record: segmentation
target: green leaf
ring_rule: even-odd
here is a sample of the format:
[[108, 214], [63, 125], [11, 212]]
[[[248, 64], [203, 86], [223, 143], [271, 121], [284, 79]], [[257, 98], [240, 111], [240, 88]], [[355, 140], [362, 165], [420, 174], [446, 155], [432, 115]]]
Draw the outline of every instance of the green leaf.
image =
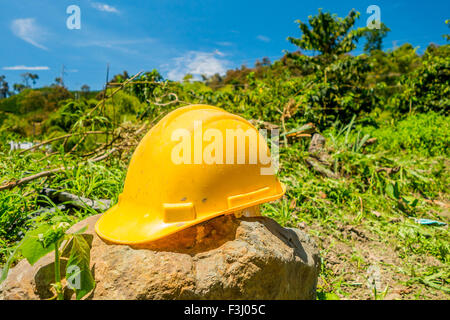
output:
[[395, 199], [394, 194], [394, 189], [393, 185], [389, 183], [389, 184], [386, 185], [386, 194], [393, 199]]
[[6, 262], [2, 270], [0, 277], [0, 284], [5, 280], [6, 280], [11, 264], [13, 261], [15, 257], [17, 252], [18, 252], [20, 247], [23, 243], [24, 239], [23, 238], [14, 250]]
[[26, 234], [20, 247], [21, 254], [28, 260], [28, 262], [32, 265], [38, 261], [42, 257], [50, 252], [54, 250], [53, 246], [44, 247], [43, 242], [43, 238], [45, 233], [46, 233], [50, 230], [52, 226], [46, 224], [40, 226], [37, 228], [26, 233]]
[[394, 187], [394, 195], [396, 199], [400, 199], [400, 195], [398, 187], [398, 184], [399, 183], [395, 182]]
[[75, 291], [77, 300], [82, 298], [94, 289], [95, 285], [95, 281], [90, 269], [90, 247], [89, 245], [81, 234], [73, 234], [72, 247], [66, 269], [66, 278], [69, 287]]
[[77, 231], [73, 232], [73, 234], [83, 234], [88, 228], [88, 226], [86, 226], [82, 228]]
[[418, 204], [418, 199], [410, 196], [405, 196], [401, 198], [403, 199], [403, 201], [409, 205], [409, 206], [414, 207]]
[[317, 295], [317, 299], [320, 300], [340, 300], [339, 296], [334, 293], [330, 292], [319, 292], [318, 290]]

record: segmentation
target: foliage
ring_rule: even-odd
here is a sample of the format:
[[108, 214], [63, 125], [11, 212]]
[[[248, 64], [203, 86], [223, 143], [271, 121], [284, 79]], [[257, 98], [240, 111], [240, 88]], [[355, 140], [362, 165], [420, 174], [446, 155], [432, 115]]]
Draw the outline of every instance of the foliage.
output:
[[[158, 87], [158, 83], [162, 81], [163, 79], [159, 72], [155, 69], [150, 72], [146, 72], [135, 79], [133, 84], [130, 88], [129, 92], [133, 94], [142, 102], [144, 102], [149, 99], [153, 97], [153, 91]], [[146, 81], [148, 83], [142, 83]]]
[[[299, 21], [302, 37], [288, 39], [302, 50], [314, 50], [320, 53], [314, 56], [303, 55], [300, 51], [285, 54], [278, 62], [263, 59], [252, 67], [242, 66], [223, 75], [216, 75], [199, 81], [188, 75], [180, 82], [166, 80], [155, 70], [142, 74], [113, 95], [119, 85], [130, 79], [127, 72], [114, 76], [108, 89], [101, 92], [69, 92], [61, 86], [32, 89], [26, 88], [19, 93], [0, 100], [0, 179], [2, 184], [49, 168], [65, 166], [67, 170], [13, 189], [0, 191], [0, 261], [8, 267], [12, 260], [4, 261], [13, 251], [33, 261], [65, 236], [58, 227], [62, 221], [72, 224], [95, 212], [88, 209], [61, 210], [38, 192], [44, 186], [95, 199], [106, 198], [115, 201], [122, 190], [129, 158], [112, 157], [103, 163], [86, 162], [86, 155], [108, 139], [107, 135], [83, 136], [84, 132], [121, 130], [125, 124], [132, 124], [132, 131], [146, 123], [152, 125], [173, 109], [190, 104], [212, 104], [253, 121], [259, 127], [279, 127], [283, 138], [280, 150], [280, 179], [287, 185], [287, 194], [281, 201], [263, 205], [263, 213], [287, 227], [309, 226], [305, 229], [318, 242], [323, 260], [319, 286], [318, 299], [332, 299], [352, 297], [354, 286], [363, 286], [349, 277], [365, 274], [373, 256], [382, 255], [389, 249], [392, 256], [383, 267], [416, 291], [423, 290], [423, 297], [437, 298], [448, 292], [448, 266], [450, 262], [448, 228], [417, 225], [412, 218], [427, 218], [447, 222], [449, 173], [448, 164], [450, 134], [448, 117], [449, 95], [449, 45], [438, 46], [430, 45], [422, 56], [409, 43], [388, 51], [381, 51], [382, 40], [387, 28], [369, 33], [367, 29], [353, 29], [359, 13], [352, 10], [345, 19], [320, 11], [317, 16], [308, 18], [309, 25]], [[327, 178], [309, 166], [308, 137], [287, 137], [311, 121], [326, 139], [327, 153], [326, 165], [337, 178]], [[88, 272], [89, 250], [80, 236], [71, 235], [75, 255], [66, 255], [71, 264], [80, 266], [85, 291], [77, 291], [77, 299], [87, 294], [93, 281]], [[42, 149], [22, 154], [9, 150], [8, 141], [55, 138], [74, 132], [72, 137], [51, 142], [52, 150], [61, 151], [53, 155]], [[365, 54], [354, 56], [350, 52], [364, 35], [367, 41]], [[367, 298], [381, 299], [390, 293], [388, 288], [369, 290]], [[363, 232], [367, 239], [359, 241], [348, 236], [349, 229]], [[47, 247], [36, 240], [36, 234], [46, 234], [39, 228], [47, 228]], [[340, 262], [351, 271], [341, 270], [328, 263], [327, 259]], [[336, 244], [336, 251], [346, 248], [353, 250], [338, 257], [331, 255]], [[20, 240], [34, 238], [34, 244], [21, 248]], [[366, 241], [372, 245], [369, 257], [363, 254]], [[56, 280], [55, 289], [61, 293], [60, 281]], [[52, 207], [52, 211], [42, 213], [42, 207]], [[411, 298], [413, 293], [404, 295]]]
[[414, 110], [419, 112], [436, 111], [448, 112], [450, 107], [450, 46], [444, 46], [441, 48], [429, 47], [422, 60], [422, 65], [409, 76], [403, 76], [401, 81], [405, 88], [399, 102], [399, 107], [400, 111], [406, 112], [406, 110]]
[[311, 28], [300, 20], [295, 21], [299, 24], [299, 27], [302, 32], [302, 37], [298, 38], [288, 37], [288, 40], [293, 44], [304, 50], [310, 50], [319, 51], [324, 57], [337, 56], [349, 52], [356, 48], [356, 43], [362, 34], [362, 30], [351, 30], [360, 14], [352, 9], [345, 18], [340, 18], [336, 15], [328, 12], [323, 13], [320, 8], [317, 16], [308, 16], [308, 21]]
[[133, 118], [135, 119], [137, 114], [141, 113], [145, 108], [145, 104], [141, 103], [137, 97], [133, 95], [125, 93], [126, 92], [119, 91], [112, 97], [106, 100], [104, 112], [104, 116], [110, 120], [116, 123], [120, 123], [128, 117], [126, 116], [134, 116]]
[[[0, 283], [6, 279], [12, 260], [20, 253], [32, 266], [41, 258], [54, 250], [54, 273], [55, 281], [52, 286], [55, 292], [54, 298], [60, 300], [64, 300], [64, 289], [61, 280], [61, 262], [60, 258], [64, 253], [66, 247], [70, 244], [70, 252], [65, 272], [69, 289], [73, 289], [76, 294], [76, 298], [80, 299], [94, 289], [95, 283], [94, 279], [90, 270], [90, 247], [82, 235], [86, 228], [73, 233], [65, 233], [69, 226], [68, 222], [62, 222], [61, 217], [53, 217], [53, 224], [41, 224], [37, 228], [26, 233], [23, 239], [17, 246], [13, 253], [9, 258], [2, 272], [0, 279]], [[74, 279], [79, 282], [74, 285], [71, 284]], [[65, 242], [65, 246], [60, 249], [62, 242]]]
[[391, 120], [381, 127], [377, 128], [373, 126], [360, 127], [365, 134], [378, 137], [378, 142], [370, 149], [375, 150], [390, 150], [392, 154], [409, 153], [425, 157], [444, 155], [449, 156], [450, 129], [448, 116], [444, 116], [438, 113], [430, 112], [429, 113], [413, 115], [396, 123]]
[[381, 22], [380, 24], [380, 28], [376, 28], [370, 29], [366, 27], [363, 34], [366, 39], [366, 42], [364, 46], [364, 50], [367, 54], [374, 50], [382, 50], [382, 44], [383, 38], [385, 38], [390, 30], [385, 24]]
[[11, 96], [5, 99], [0, 99], [0, 110], [17, 114], [23, 114], [38, 110], [46, 112], [55, 111], [59, 106], [60, 101], [74, 97], [66, 88], [58, 86], [53, 86], [51, 87], [45, 87], [37, 89], [32, 89], [28, 88], [23, 90], [19, 93]]

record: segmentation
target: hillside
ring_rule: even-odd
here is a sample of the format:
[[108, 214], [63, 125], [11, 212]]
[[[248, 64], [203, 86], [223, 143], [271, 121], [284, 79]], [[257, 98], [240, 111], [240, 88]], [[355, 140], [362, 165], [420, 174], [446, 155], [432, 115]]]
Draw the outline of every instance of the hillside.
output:
[[[305, 25], [311, 33], [290, 41], [300, 49], [272, 63], [264, 58], [253, 67], [244, 67], [197, 81], [188, 75], [180, 82], [163, 79], [157, 69], [132, 76], [125, 72], [112, 78], [104, 92], [71, 92], [60, 85], [35, 89], [27, 88], [0, 101], [0, 264], [4, 265], [8, 257], [27, 231], [49, 221], [74, 223], [97, 212], [91, 208], [65, 208], [41, 192], [44, 187], [61, 190], [92, 199], [111, 199], [115, 204], [122, 189], [129, 160], [138, 142], [155, 123], [171, 110], [191, 104], [207, 104], [219, 107], [248, 119], [259, 128], [280, 130], [280, 180], [287, 185], [287, 193], [281, 200], [263, 205], [263, 214], [273, 218], [284, 226], [301, 228], [315, 239], [321, 249], [322, 265], [317, 299], [448, 299], [450, 291], [449, 192], [450, 175], [449, 170], [450, 45], [430, 45], [421, 56], [409, 43], [388, 52], [376, 45], [382, 35], [374, 35], [368, 30], [352, 30], [356, 18], [350, 15], [342, 21], [334, 19], [328, 32], [339, 37], [324, 37], [323, 29]], [[361, 55], [351, 55], [357, 40], [370, 34], [376, 41]], [[41, 143], [51, 147], [28, 150], [10, 150], [9, 141]], [[315, 148], [311, 148], [313, 135], [326, 139]], [[314, 17], [320, 22], [331, 18], [322, 13]], [[301, 53], [312, 48], [318, 53], [314, 56]], [[316, 38], [331, 39], [329, 43], [315, 42]]]

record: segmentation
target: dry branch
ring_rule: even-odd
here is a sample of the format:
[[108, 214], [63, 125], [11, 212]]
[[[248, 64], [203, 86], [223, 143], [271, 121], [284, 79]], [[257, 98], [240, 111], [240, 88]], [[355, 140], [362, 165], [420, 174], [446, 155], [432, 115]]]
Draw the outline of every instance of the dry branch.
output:
[[44, 141], [29, 148], [23, 150], [18, 153], [18, 154], [22, 154], [28, 151], [30, 151], [55, 141], [64, 139], [77, 135], [99, 134], [103, 134], [107, 132], [101, 131], [86, 131], [88, 132], [72, 133], [57, 137]]
[[142, 73], [144, 71], [141, 71], [139, 72], [130, 78], [126, 80], [117, 88], [109, 95], [107, 95], [105, 94], [103, 98], [93, 109], [89, 111], [88, 116], [92, 114], [100, 105], [104, 104], [105, 100], [112, 97], [119, 91], [123, 89], [123, 87], [132, 81]]
[[161, 99], [167, 96], [174, 96], [175, 98], [175, 100], [170, 101], [166, 103], [161, 103], [153, 102], [149, 100], [147, 100], [147, 102], [158, 106], [165, 106], [176, 103], [181, 102], [178, 97], [175, 93], [169, 93], [165, 95], [164, 95], [159, 99]]
[[326, 177], [334, 179], [338, 179], [339, 177], [340, 176], [327, 168], [323, 165], [317, 160], [311, 157], [309, 157], [305, 159], [305, 160], [309, 167], [315, 171]]
[[43, 177], [49, 176], [54, 174], [65, 170], [67, 168], [63, 167], [59, 167], [61, 168], [57, 168], [45, 171], [32, 175], [26, 177], [18, 180], [11, 181], [1, 186], [0, 187], [0, 191], [13, 188], [20, 185], [25, 184], [33, 180]]
[[[24, 184], [42, 177], [45, 177], [61, 172], [74, 169], [76, 167], [74, 166], [70, 167], [61, 167], [48, 170], [16, 180], [11, 181], [1, 186], [0, 187], [0, 191], [14, 188], [15, 187]], [[118, 149], [114, 148], [107, 152], [103, 155], [96, 158], [92, 158], [87, 160], [87, 161], [94, 162], [102, 161], [108, 157]]]

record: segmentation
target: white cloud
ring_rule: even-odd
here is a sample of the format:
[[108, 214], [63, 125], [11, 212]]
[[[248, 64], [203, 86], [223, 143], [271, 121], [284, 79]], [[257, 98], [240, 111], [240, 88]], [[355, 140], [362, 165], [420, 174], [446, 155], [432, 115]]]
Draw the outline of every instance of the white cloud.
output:
[[106, 48], [117, 48], [122, 46], [133, 45], [149, 43], [153, 43], [155, 40], [152, 38], [146, 37], [148, 38], [136, 39], [124, 39], [102, 40], [84, 41], [76, 44], [77, 46], [82, 47], [94, 46]]
[[226, 41], [222, 41], [220, 42], [216, 42], [217, 45], [224, 46], [231, 46], [234, 44], [231, 42]]
[[270, 38], [269, 38], [266, 36], [262, 35], [258, 35], [256, 38], [261, 41], [266, 42], [270, 42]]
[[112, 13], [119, 13], [119, 11], [114, 7], [107, 4], [97, 2], [93, 2], [92, 4], [91, 2], [91, 6], [96, 9], [100, 11]]
[[221, 57], [225, 55], [221, 52], [217, 50], [213, 52], [189, 51], [183, 56], [174, 59], [175, 65], [168, 73], [168, 78], [172, 80], [180, 80], [188, 73], [192, 74], [194, 78], [199, 79], [201, 75], [211, 76], [217, 73], [222, 75], [226, 72], [229, 61], [217, 58], [217, 56]]
[[109, 49], [118, 51], [129, 55], [133, 54], [134, 55], [138, 54], [143, 51], [135, 49], [140, 45], [144, 45], [154, 43], [156, 40], [147, 36], [146, 38], [136, 39], [119, 39], [99, 40], [97, 39], [73, 43], [74, 46], [79, 47], [96, 47]]
[[217, 49], [212, 53], [214, 54], [222, 57], [226, 55]]
[[40, 70], [47, 70], [51, 69], [47, 66], [31, 66], [19, 65], [17, 66], [4, 67], [1, 69], [6, 70], [35, 70], [33, 71]]
[[43, 39], [46, 33], [45, 30], [38, 25], [33, 18], [25, 18], [23, 19], [16, 19], [12, 21], [11, 25], [11, 29], [14, 34], [15, 35], [25, 41], [41, 49], [47, 50], [49, 49], [40, 43]]

